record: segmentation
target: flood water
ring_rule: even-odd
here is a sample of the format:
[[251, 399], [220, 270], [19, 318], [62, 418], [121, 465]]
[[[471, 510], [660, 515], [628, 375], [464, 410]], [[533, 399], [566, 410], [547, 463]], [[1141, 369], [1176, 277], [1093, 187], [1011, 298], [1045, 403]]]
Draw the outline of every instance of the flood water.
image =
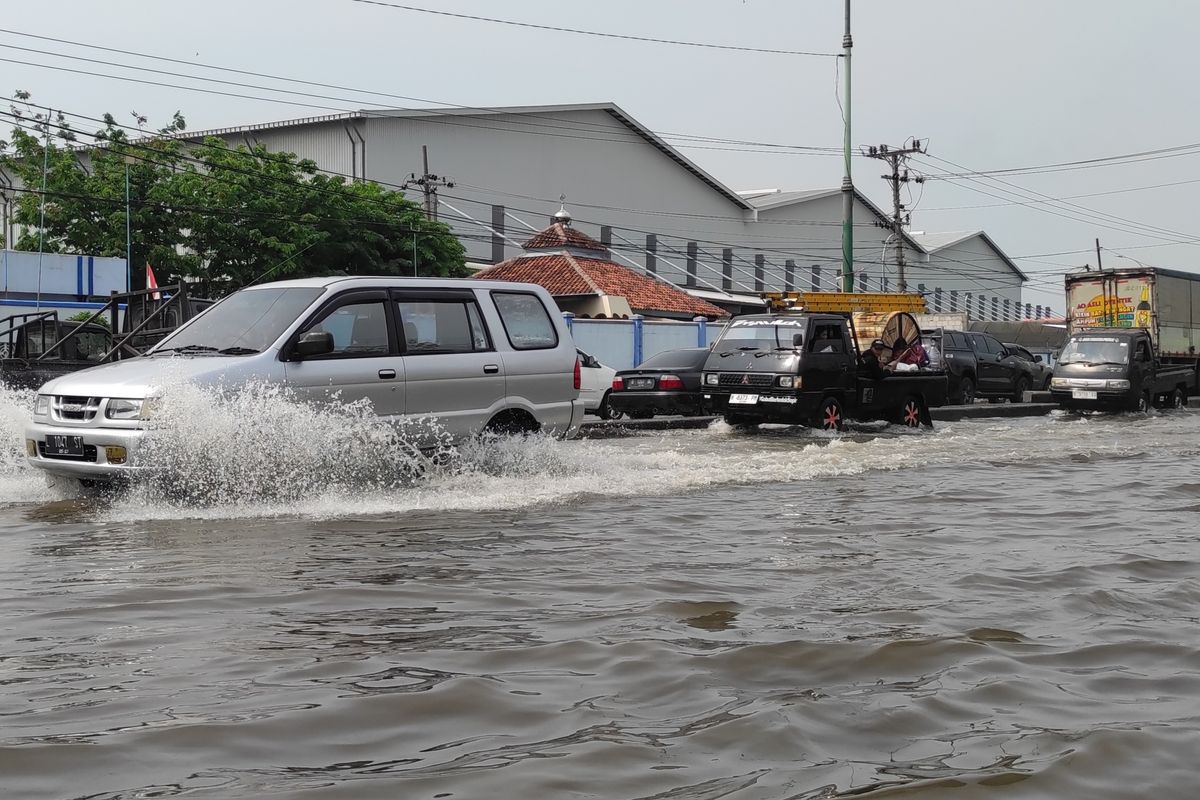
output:
[[[371, 436], [293, 415], [263, 400], [258, 428], [210, 419], [189, 435], [216, 459], [172, 462], [173, 481], [203, 488], [182, 493], [135, 487], [114, 497], [80, 497], [25, 470], [15, 446], [0, 456], [0, 798], [668, 798], [675, 800], [798, 798], [1192, 798], [1200, 752], [1200, 486], [1200, 413], [981, 420], [943, 424], [932, 434], [870, 429], [836, 437], [786, 430], [749, 434], [724, 427], [605, 440], [504, 442], [476, 448], [392, 482], [353, 466], [372, 459]], [[7, 394], [0, 405], [0, 433], [16, 443], [25, 398]], [[307, 435], [314, 443], [307, 460], [295, 452]]]

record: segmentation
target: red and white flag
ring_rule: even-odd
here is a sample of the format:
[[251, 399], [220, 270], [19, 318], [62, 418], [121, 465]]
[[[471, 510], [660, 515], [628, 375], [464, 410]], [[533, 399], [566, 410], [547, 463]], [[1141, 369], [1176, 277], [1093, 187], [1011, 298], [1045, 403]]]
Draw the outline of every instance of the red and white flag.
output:
[[[146, 265], [146, 288], [156, 290], [160, 287], [159, 286], [152, 268], [148, 262]], [[154, 291], [152, 295], [152, 299], [157, 300], [161, 300], [161, 295], [158, 291]]]

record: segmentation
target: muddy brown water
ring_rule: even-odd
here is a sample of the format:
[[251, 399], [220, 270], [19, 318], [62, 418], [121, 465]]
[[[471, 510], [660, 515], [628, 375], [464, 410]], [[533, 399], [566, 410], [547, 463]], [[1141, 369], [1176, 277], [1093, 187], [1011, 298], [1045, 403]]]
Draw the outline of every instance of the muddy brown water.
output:
[[80, 497], [63, 487], [49, 488], [11, 457], [0, 477], [0, 796], [7, 798], [672, 798], [1195, 798], [1200, 735], [1200, 413], [1184, 411], [1150, 417], [1044, 418], [952, 422], [929, 434], [870, 428], [835, 438], [785, 429], [746, 434], [723, 427], [600, 441], [506, 443], [397, 486], [343, 484], [305, 496], [255, 496], [252, 469], [205, 497]]

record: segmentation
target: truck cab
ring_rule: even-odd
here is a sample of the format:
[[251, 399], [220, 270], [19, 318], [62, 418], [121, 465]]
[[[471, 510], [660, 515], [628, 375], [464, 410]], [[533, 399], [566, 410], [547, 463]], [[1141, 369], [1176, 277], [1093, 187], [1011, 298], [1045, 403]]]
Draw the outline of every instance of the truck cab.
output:
[[946, 402], [946, 374], [931, 371], [892, 374], [879, 381], [859, 374], [859, 355], [849, 317], [838, 313], [785, 313], [744, 315], [731, 321], [713, 348], [704, 366], [703, 395], [705, 407], [734, 425], [751, 425], [764, 422], [805, 425], [839, 431], [845, 419], [884, 419], [913, 427], [930, 424], [928, 408]]

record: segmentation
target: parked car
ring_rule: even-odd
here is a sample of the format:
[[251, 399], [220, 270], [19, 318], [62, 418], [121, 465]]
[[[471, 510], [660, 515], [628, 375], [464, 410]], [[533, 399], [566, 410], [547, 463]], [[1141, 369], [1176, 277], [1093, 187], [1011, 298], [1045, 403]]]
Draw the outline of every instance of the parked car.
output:
[[691, 348], [662, 352], [650, 357], [636, 368], [617, 372], [613, 380], [609, 404], [615, 410], [635, 419], [645, 419], [660, 415], [698, 415], [703, 413], [701, 397], [702, 368], [710, 352], [709, 348]]
[[1053, 371], [1052, 367], [1044, 362], [1042, 356], [1033, 354], [1027, 349], [1020, 345], [1013, 343], [1004, 343], [1005, 348], [1016, 358], [1024, 360], [1029, 364], [1032, 389], [1040, 391], [1049, 391]]
[[302, 399], [323, 402], [369, 401], [377, 415], [387, 418], [433, 416], [455, 440], [485, 429], [503, 433], [542, 430], [568, 436], [576, 430], [584, 413], [578, 397], [582, 369], [569, 331], [548, 291], [538, 285], [495, 281], [345, 277], [290, 280], [250, 287], [234, 293], [181, 326], [142, 357], [74, 372], [46, 383], [37, 395], [32, 422], [24, 428], [28, 463], [46, 472], [86, 480], [111, 479], [138, 467], [137, 450], [152, 401], [170, 380], [231, 387], [253, 380], [283, 383]]
[[943, 369], [947, 373], [949, 402], [957, 404], [972, 404], [977, 396], [978, 378], [978, 371], [976, 354], [966, 334], [960, 331], [944, 330], [939, 328], [922, 334], [923, 344], [931, 359], [931, 369]]
[[1028, 362], [1017, 356], [991, 335], [969, 330], [965, 335], [973, 348], [977, 364], [977, 396], [985, 397], [991, 402], [998, 402], [1006, 398], [1014, 402], [1021, 402], [1025, 392], [1034, 389], [1033, 362]]
[[609, 397], [616, 370], [603, 364], [586, 352], [577, 349], [581, 369], [580, 398], [583, 403], [585, 412], [599, 416], [604, 419], [613, 419], [618, 417], [619, 413], [614, 412], [609, 403]]

